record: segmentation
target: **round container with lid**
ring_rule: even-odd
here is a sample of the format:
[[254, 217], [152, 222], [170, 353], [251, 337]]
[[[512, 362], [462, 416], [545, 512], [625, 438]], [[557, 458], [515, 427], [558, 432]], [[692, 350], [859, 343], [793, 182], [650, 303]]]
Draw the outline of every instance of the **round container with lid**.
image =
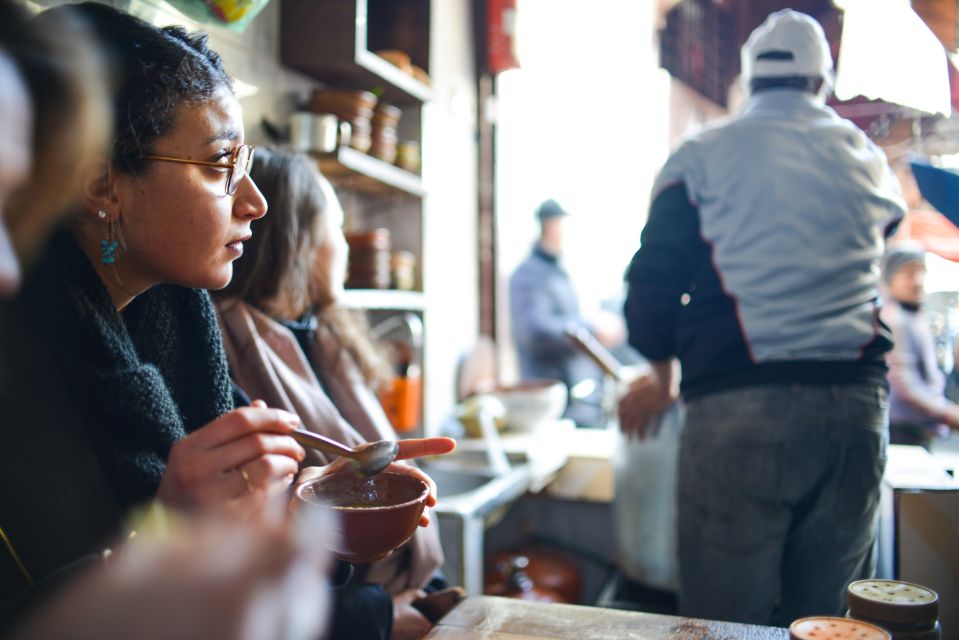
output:
[[879, 626], [862, 621], [845, 618], [822, 616], [817, 616], [798, 619], [791, 624], [789, 628], [791, 640], [891, 640], [890, 634]]
[[390, 287], [391, 281], [391, 248], [390, 231], [386, 228], [380, 228], [365, 231], [351, 232], [345, 234], [349, 247], [348, 273], [347, 288], [375, 289], [386, 289]]
[[847, 617], [880, 625], [891, 633], [894, 640], [939, 640], [941, 633], [938, 617], [938, 594], [933, 590], [923, 586], [907, 582], [890, 580], [870, 579], [853, 582], [847, 589], [848, 607]]

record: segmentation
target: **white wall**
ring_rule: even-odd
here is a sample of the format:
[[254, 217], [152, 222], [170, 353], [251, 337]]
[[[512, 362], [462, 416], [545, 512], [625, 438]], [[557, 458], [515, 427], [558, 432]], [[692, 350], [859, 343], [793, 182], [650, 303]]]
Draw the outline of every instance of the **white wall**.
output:
[[[554, 197], [571, 212], [564, 262], [578, 291], [582, 308], [587, 314], [603, 300], [619, 293], [625, 268], [638, 246], [647, 211], [652, 180], [669, 152], [670, 79], [658, 65], [655, 3], [630, 0], [596, 0], [588, 4], [577, 0], [523, 0], [519, 11], [519, 55], [522, 69], [501, 74], [498, 109], [497, 238], [498, 336], [509, 338], [508, 277], [529, 251], [538, 231], [533, 212], [540, 201]], [[507, 338], [499, 342], [501, 377], [508, 380], [515, 376], [515, 356]]]
[[433, 0], [430, 72], [434, 89], [434, 100], [424, 107], [423, 158], [424, 182], [429, 194], [424, 205], [424, 289], [426, 297], [426, 372], [425, 425], [428, 433], [435, 432], [441, 420], [450, 413], [453, 404], [455, 367], [463, 351], [474, 344], [479, 333], [477, 150], [476, 88], [472, 80], [474, 66], [471, 20], [471, 2], [467, 0]]
[[[247, 141], [262, 145], [267, 141], [259, 124], [264, 115], [273, 122], [283, 124], [297, 102], [303, 100], [316, 83], [301, 74], [282, 67], [279, 62], [279, 1], [275, 0], [268, 5], [244, 33], [237, 33], [222, 27], [198, 24], [160, 0], [110, 0], [102, 3], [127, 11], [156, 25], [181, 24], [191, 29], [204, 31], [209, 34], [211, 47], [221, 55], [228, 71], [237, 83], [236, 90], [243, 107]], [[28, 3], [41, 8], [69, 3], [62, 0], [37, 0]]]

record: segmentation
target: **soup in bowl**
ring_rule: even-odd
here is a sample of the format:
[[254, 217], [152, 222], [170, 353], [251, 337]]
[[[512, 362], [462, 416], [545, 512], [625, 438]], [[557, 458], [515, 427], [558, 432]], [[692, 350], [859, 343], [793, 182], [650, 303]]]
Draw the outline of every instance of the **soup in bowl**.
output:
[[294, 496], [303, 505], [321, 505], [329, 507], [338, 514], [340, 535], [331, 548], [341, 560], [353, 563], [366, 563], [382, 559], [407, 542], [416, 530], [429, 494], [429, 487], [422, 481], [409, 475], [385, 472], [363, 480], [348, 472], [311, 479], [297, 487]]

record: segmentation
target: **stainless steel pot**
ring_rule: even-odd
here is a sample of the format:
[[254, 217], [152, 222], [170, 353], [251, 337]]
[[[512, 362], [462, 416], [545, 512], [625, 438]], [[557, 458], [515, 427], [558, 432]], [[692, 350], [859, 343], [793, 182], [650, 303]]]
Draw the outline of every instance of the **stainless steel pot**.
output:
[[350, 127], [349, 123], [339, 121], [335, 115], [326, 113], [296, 112], [290, 116], [290, 144], [293, 151], [313, 153], [329, 153], [335, 151], [339, 144], [348, 144], [350, 136]]

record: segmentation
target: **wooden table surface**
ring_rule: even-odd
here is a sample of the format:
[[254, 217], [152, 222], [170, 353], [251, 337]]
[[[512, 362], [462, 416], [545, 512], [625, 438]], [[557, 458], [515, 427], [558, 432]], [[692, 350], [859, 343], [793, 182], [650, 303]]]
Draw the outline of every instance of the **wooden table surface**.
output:
[[558, 604], [549, 604], [486, 596], [467, 598], [442, 619], [425, 638], [429, 640], [620, 640], [630, 638], [641, 638], [645, 640], [723, 640], [732, 639], [765, 640], [788, 640], [789, 636], [787, 629], [701, 620], [628, 611]]

